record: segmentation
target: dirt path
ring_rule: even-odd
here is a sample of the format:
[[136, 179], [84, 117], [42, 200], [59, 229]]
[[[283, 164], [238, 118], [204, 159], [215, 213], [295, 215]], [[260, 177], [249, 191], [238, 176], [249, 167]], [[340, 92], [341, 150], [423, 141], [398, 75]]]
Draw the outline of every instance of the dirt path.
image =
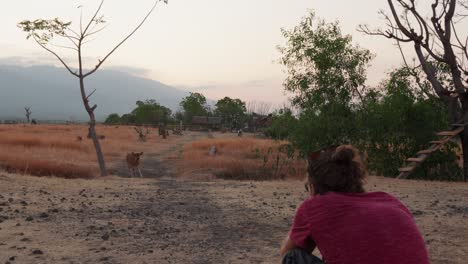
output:
[[[107, 177], [94, 180], [67, 180], [52, 178], [40, 178], [0, 173], [0, 263], [257, 263], [278, 263], [278, 249], [280, 241], [287, 231], [296, 207], [305, 196], [301, 182], [239, 182], [219, 180], [202, 181], [175, 179], [174, 161], [183, 145], [207, 135], [197, 134], [178, 139], [160, 149], [158, 153], [149, 153], [143, 161], [143, 172], [146, 178]], [[371, 177], [366, 188], [370, 190], [382, 190], [394, 194], [410, 207], [429, 247], [432, 263], [464, 263], [468, 257], [468, 229], [466, 222], [468, 215], [468, 184], [408, 181]], [[123, 174], [127, 168], [116, 166]]]

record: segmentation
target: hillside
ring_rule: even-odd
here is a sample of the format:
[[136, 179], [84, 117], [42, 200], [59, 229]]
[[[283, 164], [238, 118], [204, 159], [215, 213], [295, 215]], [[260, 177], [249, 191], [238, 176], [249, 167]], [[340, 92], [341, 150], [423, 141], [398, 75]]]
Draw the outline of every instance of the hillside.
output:
[[[65, 69], [51, 66], [35, 66], [27, 67], [0, 65], [0, 119], [15, 119], [24, 117], [24, 106], [31, 106], [34, 118], [41, 120], [86, 120], [87, 116], [82, 105], [77, 79], [69, 74]], [[102, 70], [86, 79], [86, 86], [88, 91], [97, 90], [90, 100], [97, 104], [96, 117], [101, 120], [111, 113], [115, 112], [121, 114], [126, 113], [133, 109], [137, 100], [155, 99], [160, 103], [174, 110], [176, 109], [182, 97], [189, 93], [156, 81], [139, 77], [123, 72], [111, 70]]]

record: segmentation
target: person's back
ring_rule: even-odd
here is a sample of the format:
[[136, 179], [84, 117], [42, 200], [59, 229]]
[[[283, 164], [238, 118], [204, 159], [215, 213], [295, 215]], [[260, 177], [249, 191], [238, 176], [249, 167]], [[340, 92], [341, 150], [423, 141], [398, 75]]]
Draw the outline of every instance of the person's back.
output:
[[370, 263], [390, 264], [397, 263], [429, 263], [424, 242], [410, 213], [405, 206], [392, 196], [383, 192], [367, 193], [340, 193], [330, 192], [324, 195], [316, 196], [305, 201], [298, 210], [290, 237], [293, 242], [298, 246], [305, 249], [313, 249], [314, 243], [318, 247], [327, 264], [340, 263], [338, 264], [353, 263], [365, 264]]
[[364, 264], [377, 263], [381, 264], [406, 263], [429, 264], [429, 258], [424, 241], [409, 210], [396, 198], [386, 193], [380, 192], [368, 193], [364, 191], [363, 182], [366, 175], [365, 169], [355, 149], [349, 146], [327, 148], [319, 152], [312, 153], [309, 158], [309, 175], [306, 187], [310, 191], [311, 197], [305, 200], [298, 209], [289, 234], [282, 247], [283, 263], [323, 263], [323, 261], [310, 254], [317, 246], [327, 264]]

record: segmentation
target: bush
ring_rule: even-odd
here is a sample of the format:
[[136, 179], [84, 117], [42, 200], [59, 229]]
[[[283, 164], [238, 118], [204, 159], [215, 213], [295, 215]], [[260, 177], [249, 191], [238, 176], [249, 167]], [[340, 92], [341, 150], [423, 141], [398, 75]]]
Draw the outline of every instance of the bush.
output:
[[112, 113], [114, 114], [110, 114], [106, 119], [104, 123], [108, 125], [116, 125], [121, 123], [121, 117], [116, 113]]
[[[183, 154], [183, 166], [186, 171], [200, 170], [200, 169], [209, 171], [219, 178], [235, 180], [261, 180], [296, 179], [302, 179], [306, 174], [304, 161], [298, 154], [292, 146], [283, 141], [279, 141], [248, 138], [232, 138], [228, 139], [213, 139], [196, 141], [185, 147]], [[209, 155], [209, 150], [212, 146], [216, 146], [218, 151], [214, 158]]]
[[265, 131], [265, 136], [278, 140], [284, 140], [289, 139], [292, 133], [296, 128], [298, 120], [294, 117], [291, 110], [287, 108], [284, 108], [273, 114], [271, 124]]

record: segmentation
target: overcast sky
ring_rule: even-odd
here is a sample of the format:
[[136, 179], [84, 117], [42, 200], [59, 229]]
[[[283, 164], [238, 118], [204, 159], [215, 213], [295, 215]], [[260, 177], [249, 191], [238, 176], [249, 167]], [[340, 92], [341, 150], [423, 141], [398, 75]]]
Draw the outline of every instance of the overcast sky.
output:
[[[378, 83], [391, 68], [400, 64], [400, 57], [392, 42], [382, 38], [365, 36], [355, 30], [358, 25], [364, 23], [375, 25], [381, 24], [378, 13], [378, 9], [387, 9], [386, 1], [368, 0], [233, 0], [170, 0], [168, 5], [161, 4], [153, 15], [137, 34], [124, 45], [106, 64], [107, 68], [114, 67], [192, 91], [198, 91], [215, 100], [225, 96], [237, 97], [246, 100], [269, 101], [275, 103], [280, 103], [286, 100], [282, 86], [284, 75], [282, 66], [277, 63], [279, 56], [276, 46], [284, 42], [279, 28], [291, 28], [299, 22], [309, 9], [314, 9], [319, 16], [329, 21], [339, 20], [344, 33], [352, 34], [355, 42], [371, 50], [377, 56], [372, 63], [368, 76], [370, 85]], [[59, 17], [75, 22], [74, 27], [78, 25], [80, 11], [76, 7], [83, 5], [84, 18], [89, 17], [100, 0], [16, 0], [5, 2], [0, 10], [1, 25], [0, 30], [0, 63], [55, 63], [54, 58], [44, 52], [31, 40], [25, 40], [25, 34], [16, 27], [16, 23], [24, 19], [47, 18]], [[92, 66], [98, 56], [102, 56], [132, 28], [152, 5], [153, 0], [106, 0], [103, 10], [109, 25], [102, 34], [87, 46], [85, 52], [87, 65]], [[68, 58], [73, 58], [69, 51], [60, 52]]]

